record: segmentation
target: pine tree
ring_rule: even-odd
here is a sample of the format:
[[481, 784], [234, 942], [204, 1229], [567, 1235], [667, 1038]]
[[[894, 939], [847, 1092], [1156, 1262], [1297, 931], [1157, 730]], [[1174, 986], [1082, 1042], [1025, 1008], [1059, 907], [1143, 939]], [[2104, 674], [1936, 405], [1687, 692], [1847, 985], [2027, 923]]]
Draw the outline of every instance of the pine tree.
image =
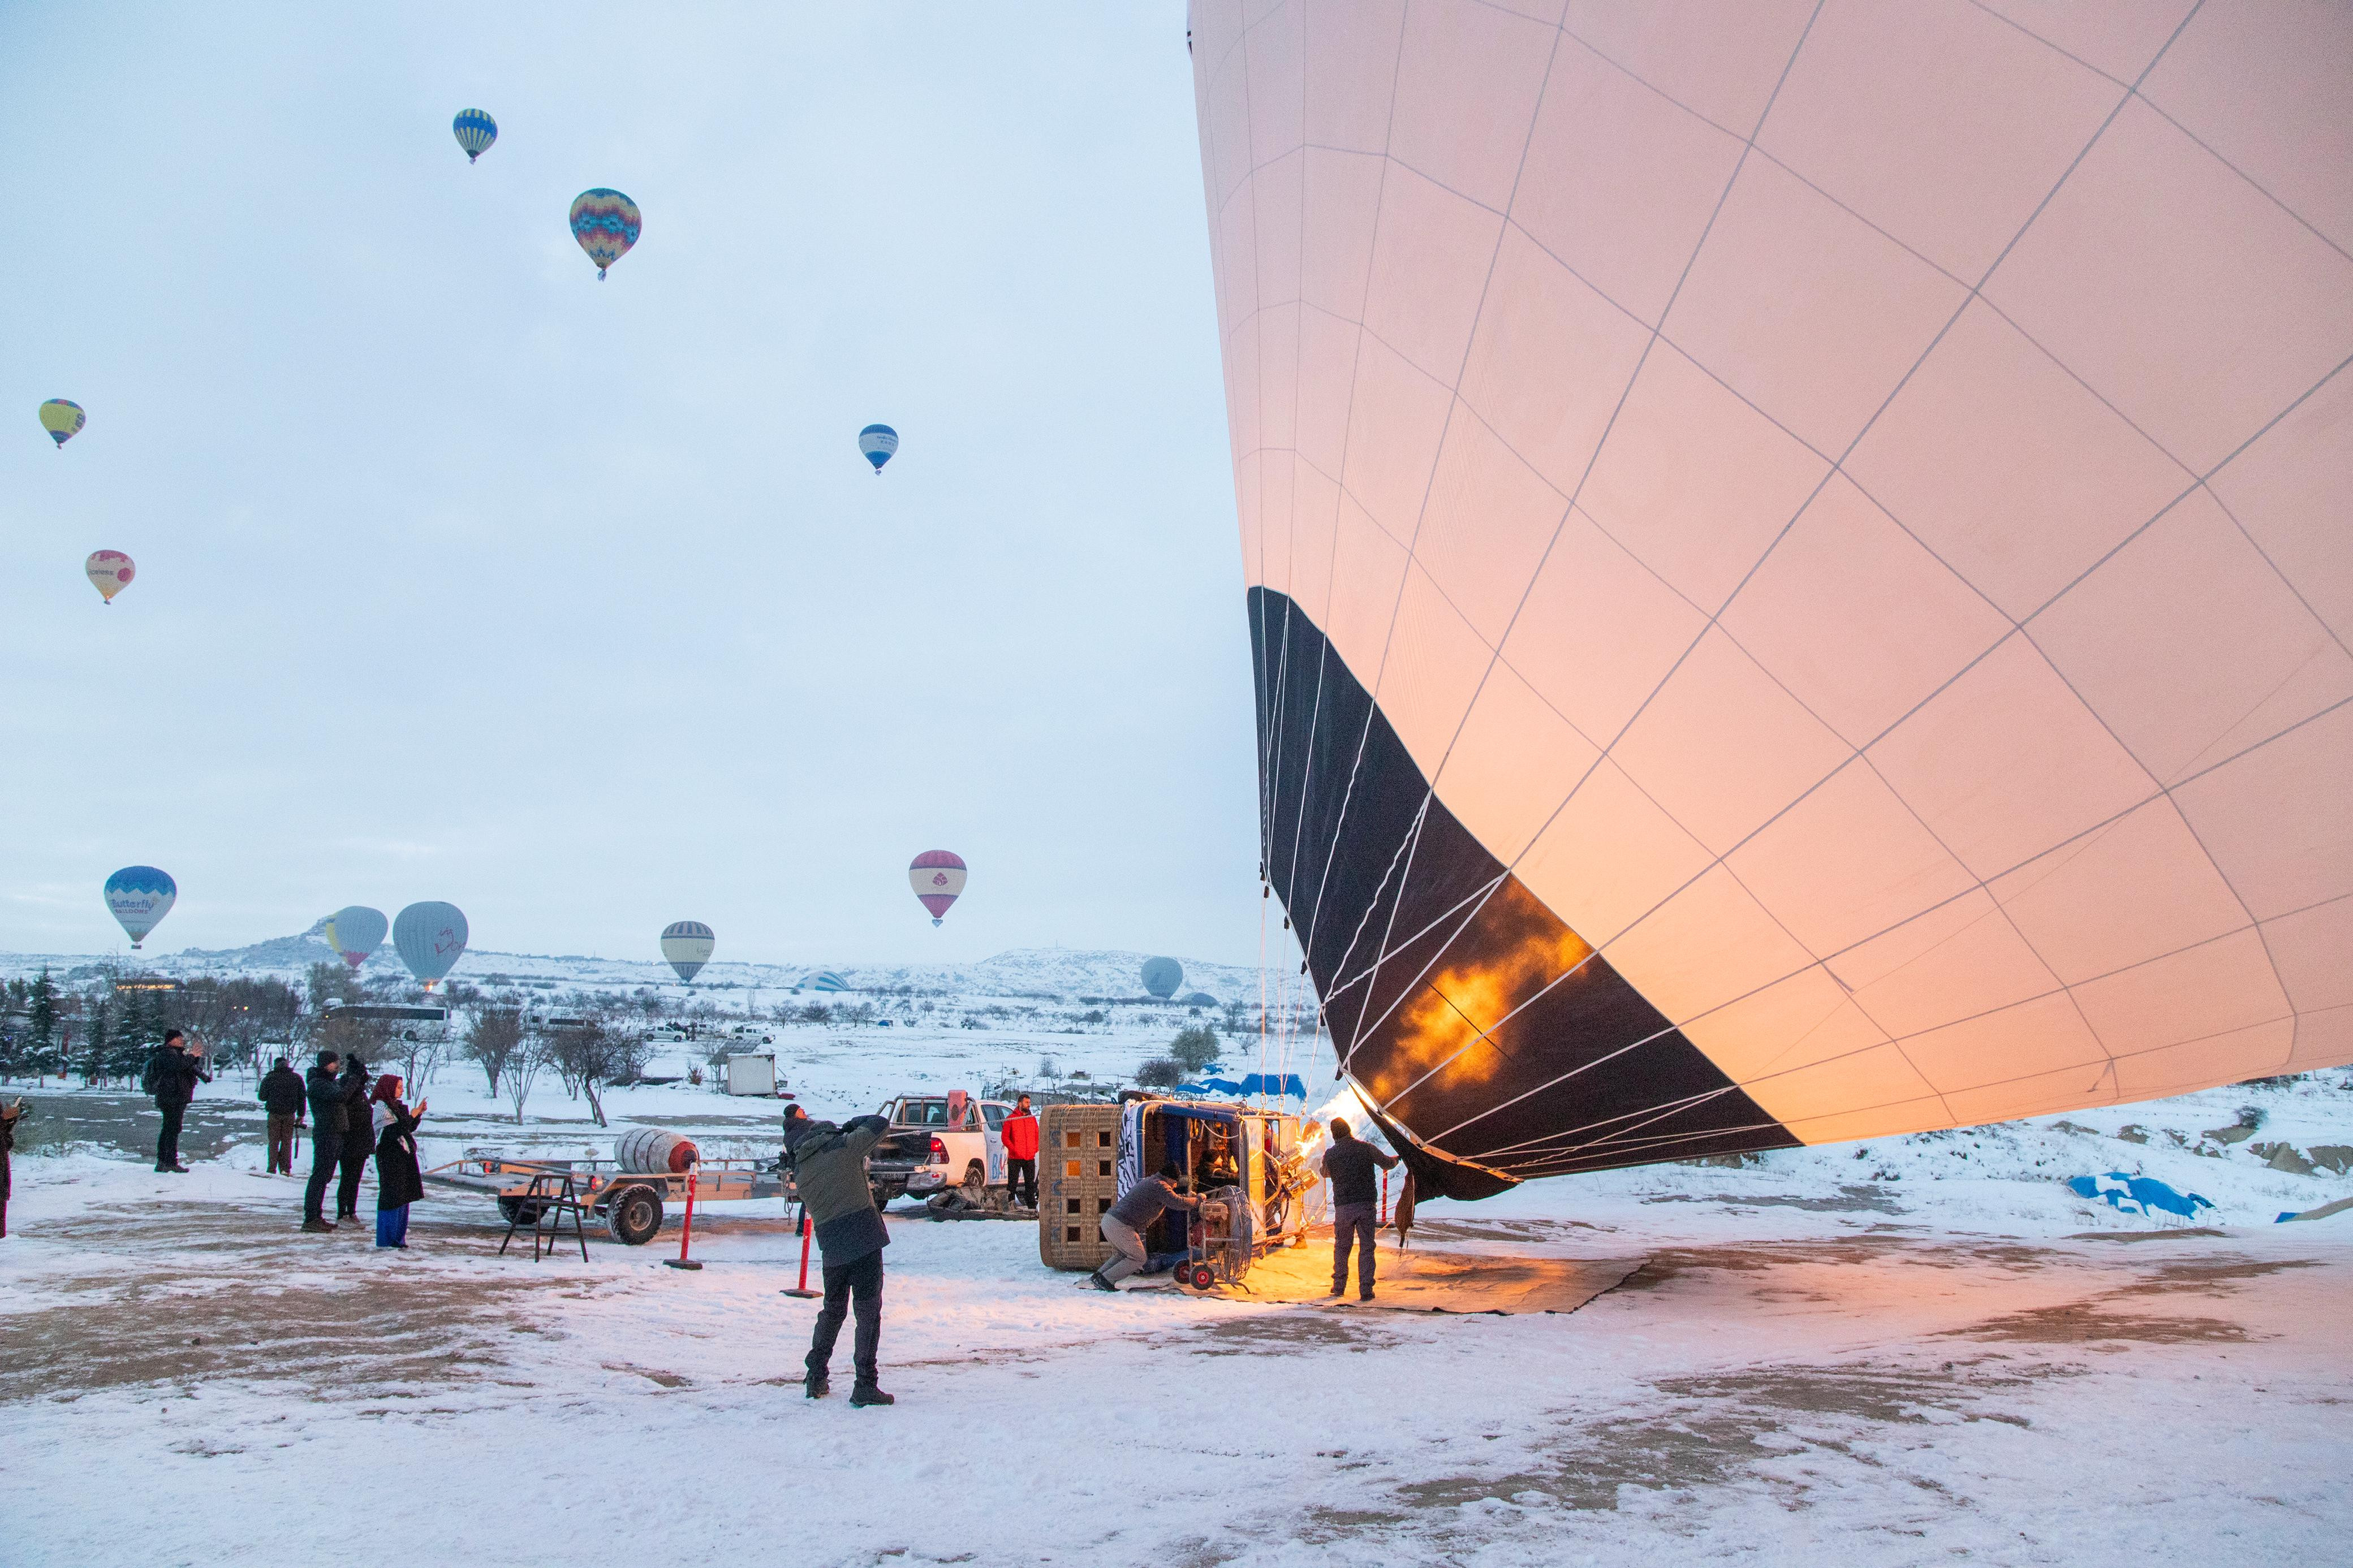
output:
[[57, 993], [46, 964], [30, 988], [28, 1014], [34, 1066], [37, 1073], [55, 1072], [63, 1077], [64, 1066], [57, 1052], [58, 1037]]
[[86, 1082], [96, 1081], [109, 1075], [113, 1065], [109, 1057], [112, 1010], [103, 994], [90, 997], [84, 1011], [82, 1076]]

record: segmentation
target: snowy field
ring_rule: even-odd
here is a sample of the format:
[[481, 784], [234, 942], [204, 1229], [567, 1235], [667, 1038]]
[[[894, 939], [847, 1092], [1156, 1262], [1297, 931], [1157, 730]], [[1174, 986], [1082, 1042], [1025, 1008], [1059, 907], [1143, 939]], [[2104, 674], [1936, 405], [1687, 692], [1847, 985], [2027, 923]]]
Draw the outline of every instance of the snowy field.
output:
[[[813, 1304], [786, 1298], [797, 1247], [776, 1201], [721, 1205], [697, 1218], [698, 1274], [665, 1269], [676, 1230], [637, 1250], [592, 1235], [588, 1260], [496, 1256], [501, 1228], [487, 1199], [439, 1192], [418, 1209], [407, 1254], [375, 1252], [362, 1231], [299, 1235], [300, 1181], [265, 1176], [249, 1082], [207, 1088], [185, 1141], [196, 1173], [158, 1176], [132, 1155], [154, 1123], [132, 1095], [32, 1089], [46, 1153], [21, 1153], [0, 1265], [0, 1485], [8, 1563], [276, 1563], [340, 1517], [337, 1561], [573, 1564], [776, 1553], [799, 1563], [1557, 1563], [1624, 1562], [2126, 1563], [2336, 1559], [2353, 1515], [2342, 1475], [2353, 1427], [2353, 1209], [2313, 1223], [2271, 1223], [2353, 1195], [2333, 1152], [2353, 1144], [2353, 1094], [2335, 1074], [1993, 1129], [1540, 1183], [1482, 1205], [1426, 1205], [1414, 1247], [1641, 1261], [1624, 1284], [1570, 1316], [1451, 1317], [1092, 1292], [1040, 1266], [1029, 1226], [934, 1223], [911, 1203], [893, 1210], [882, 1360], [895, 1409], [849, 1409], [845, 1343], [833, 1400], [812, 1405], [797, 1386]], [[870, 1110], [891, 1093], [1034, 1077], [1044, 1048], [1065, 1074], [1124, 1075], [1163, 1034], [786, 1029], [776, 1046], [791, 1089], [820, 1116]], [[429, 1088], [428, 1160], [481, 1142], [602, 1154], [611, 1137], [546, 1079], [517, 1126], [472, 1070], [448, 1067]], [[612, 1094], [612, 1119], [688, 1130], [712, 1153], [773, 1151], [775, 1107], [675, 1085]], [[2211, 1200], [2199, 1225], [2160, 1223], [2075, 1198], [2063, 1176], [2143, 1173]]]

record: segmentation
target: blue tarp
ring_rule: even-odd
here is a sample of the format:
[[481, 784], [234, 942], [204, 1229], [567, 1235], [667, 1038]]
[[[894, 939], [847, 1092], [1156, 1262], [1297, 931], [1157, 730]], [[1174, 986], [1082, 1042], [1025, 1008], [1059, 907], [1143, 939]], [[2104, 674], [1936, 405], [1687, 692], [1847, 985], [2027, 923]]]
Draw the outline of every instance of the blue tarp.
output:
[[2065, 1184], [2080, 1197], [2105, 1202], [2120, 1211], [2153, 1217], [2160, 1213], [2193, 1219], [2200, 1209], [2211, 1209], [2214, 1205], [2200, 1194], [2182, 1193], [2153, 1178], [2113, 1172], [2095, 1176], [2080, 1176], [2067, 1179]]
[[1212, 1093], [1242, 1096], [1268, 1095], [1305, 1100], [1307, 1091], [1302, 1076], [1297, 1074], [1263, 1074], [1252, 1073], [1239, 1081], [1216, 1078], [1206, 1079], [1196, 1083], [1180, 1084], [1176, 1089], [1183, 1093]]

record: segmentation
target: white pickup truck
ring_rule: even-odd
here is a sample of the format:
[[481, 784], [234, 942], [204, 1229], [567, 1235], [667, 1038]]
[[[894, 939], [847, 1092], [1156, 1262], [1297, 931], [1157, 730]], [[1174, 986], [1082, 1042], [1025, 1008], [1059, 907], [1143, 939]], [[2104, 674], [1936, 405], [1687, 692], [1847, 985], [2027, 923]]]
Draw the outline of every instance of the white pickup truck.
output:
[[987, 1207], [1006, 1195], [1007, 1168], [1001, 1136], [1001, 1125], [1012, 1108], [1005, 1102], [944, 1095], [905, 1095], [885, 1103], [879, 1111], [891, 1124], [891, 1131], [869, 1155], [869, 1176], [879, 1205], [906, 1194], [946, 1201], [952, 1194], [975, 1207]]

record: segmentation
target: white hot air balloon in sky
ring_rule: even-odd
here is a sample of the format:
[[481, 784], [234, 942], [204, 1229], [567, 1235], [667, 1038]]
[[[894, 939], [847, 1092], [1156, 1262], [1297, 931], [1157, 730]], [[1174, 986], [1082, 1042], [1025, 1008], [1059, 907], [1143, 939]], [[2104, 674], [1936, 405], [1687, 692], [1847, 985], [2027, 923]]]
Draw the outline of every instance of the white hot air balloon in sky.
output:
[[1265, 874], [1295, 924], [1345, 1072], [1406, 1148], [1422, 1193], [1476, 1197], [1532, 1175], [1952, 1127], [2149, 1097], [2353, 1061], [2353, 660], [2352, 210], [2342, 90], [2284, 91], [2316, 60], [2353, 58], [2353, 13], [2338, 6], [2185, 6], [2178, 31], [2086, 7], [2025, 29], [1986, 6], [1837, 5], [1775, 10], [1614, 4], [1544, 20], [1497, 7], [1288, 6], [1198, 0], [1192, 51], [1257, 686]]
[[660, 934], [659, 946], [663, 956], [684, 984], [691, 984], [715, 951], [715, 938], [711, 927], [698, 921], [681, 921], [666, 927]]
[[392, 932], [396, 949], [405, 964], [428, 992], [451, 971], [466, 948], [470, 933], [464, 913], [451, 903], [427, 900], [407, 906], [396, 916]]
[[387, 930], [386, 919], [380, 911], [366, 906], [347, 906], [328, 918], [323, 933], [328, 945], [352, 971], [357, 971], [384, 942]]

